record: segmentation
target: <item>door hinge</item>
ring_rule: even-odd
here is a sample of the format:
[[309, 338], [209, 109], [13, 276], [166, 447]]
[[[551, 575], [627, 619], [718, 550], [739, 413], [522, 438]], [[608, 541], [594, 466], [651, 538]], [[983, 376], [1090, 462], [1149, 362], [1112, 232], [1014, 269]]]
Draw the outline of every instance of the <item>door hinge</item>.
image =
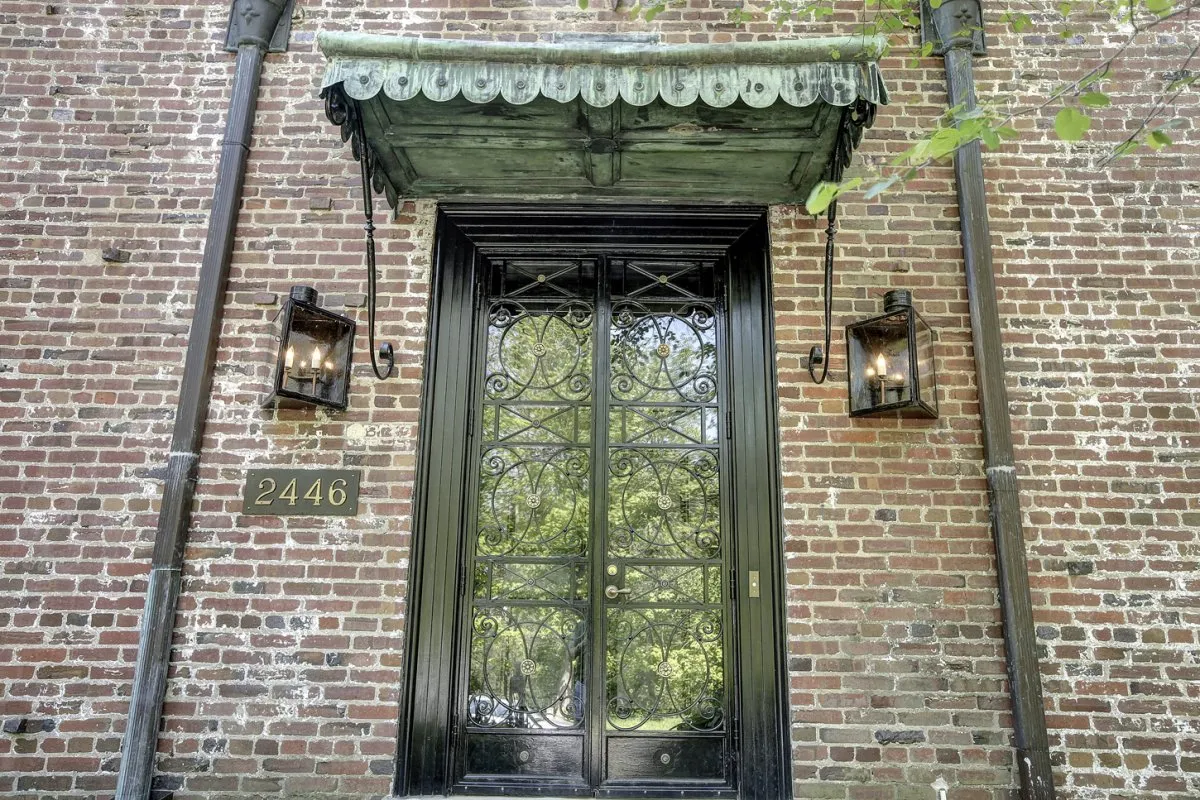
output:
[[476, 261], [475, 266], [474, 295], [474, 300], [473, 305], [477, 315], [482, 306], [487, 287], [486, 266], [477, 262]]
[[727, 411], [725, 417], [725, 439], [731, 439], [732, 437], [733, 415], [731, 411]]
[[737, 597], [736, 574], [736, 570], [729, 570], [729, 599], [732, 601], [736, 601]]
[[458, 762], [458, 754], [457, 750], [460, 738], [462, 725], [462, 721], [457, 713], [452, 713], [450, 719], [450, 728], [448, 740], [448, 755], [454, 762]]
[[456, 582], [456, 594], [458, 597], [462, 597], [466, 591], [468, 578], [467, 577], [469, 569], [465, 568], [459, 570]]

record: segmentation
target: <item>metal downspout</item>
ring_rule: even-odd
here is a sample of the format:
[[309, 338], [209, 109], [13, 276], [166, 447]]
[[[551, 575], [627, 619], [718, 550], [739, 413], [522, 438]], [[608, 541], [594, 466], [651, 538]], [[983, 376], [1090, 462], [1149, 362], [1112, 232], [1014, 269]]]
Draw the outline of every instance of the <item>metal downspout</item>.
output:
[[[992, 533], [995, 545], [1007, 667], [1013, 715], [1014, 742], [1023, 800], [1055, 800], [1044, 710], [1010, 422], [981, 153], [978, 141], [957, 150], [954, 162], [983, 439]], [[956, 44], [945, 51], [949, 104], [973, 108], [976, 102], [970, 45]]]
[[150, 795], [161, 714], [166, 688], [174, 621], [204, 425], [207, 414], [225, 294], [264, 55], [283, 8], [283, 0], [252, 0], [238, 3], [234, 24], [241, 24], [227, 123], [219, 163], [169, 454], [142, 621], [127, 725], [125, 730], [115, 800], [146, 800]]

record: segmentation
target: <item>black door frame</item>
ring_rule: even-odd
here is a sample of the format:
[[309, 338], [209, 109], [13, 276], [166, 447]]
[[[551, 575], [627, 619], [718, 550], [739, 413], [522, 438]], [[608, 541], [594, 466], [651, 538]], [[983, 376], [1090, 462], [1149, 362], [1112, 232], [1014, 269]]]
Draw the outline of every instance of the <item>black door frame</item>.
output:
[[[734, 570], [732, 611], [736, 620], [738, 796], [747, 800], [773, 800], [790, 795], [790, 735], [786, 671], [786, 618], [773, 323], [766, 210], [762, 207], [467, 204], [443, 204], [438, 211], [432, 278], [409, 579], [405, 668], [401, 693], [395, 794], [402, 796], [448, 794], [452, 781], [454, 679], [460, 612], [470, 548], [463, 540], [466, 486], [470, 486], [468, 454], [474, 384], [474, 331], [478, 299], [476, 267], [480, 256], [495, 252], [577, 254], [628, 249], [726, 256], [730, 261], [728, 312], [729, 427], [732, 435], [732, 531]], [[750, 572], [758, 572], [757, 594], [749, 586]]]

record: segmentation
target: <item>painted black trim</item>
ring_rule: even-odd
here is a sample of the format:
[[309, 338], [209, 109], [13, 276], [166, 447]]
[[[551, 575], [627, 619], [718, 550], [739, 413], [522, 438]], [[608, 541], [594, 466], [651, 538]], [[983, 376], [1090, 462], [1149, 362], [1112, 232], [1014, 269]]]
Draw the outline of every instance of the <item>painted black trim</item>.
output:
[[[736, 625], [738, 796], [747, 800], [777, 800], [790, 795], [790, 742], [786, 672], [786, 612], [784, 587], [777, 408], [766, 213], [762, 207], [675, 207], [498, 205], [458, 203], [443, 205], [438, 213], [424, 392], [409, 585], [407, 637], [395, 787], [396, 795], [441, 795], [451, 791], [454, 776], [451, 770], [455, 663], [462, 645], [454, 636], [461, 604], [466, 499], [463, 488], [470, 485], [467, 451], [471, 409], [473, 348], [477, 347], [476, 270], [481, 255], [542, 255], [557, 245], [564, 254], [645, 252], [647, 246], [676, 255], [719, 254], [729, 257], [727, 363], [732, 415], [732, 534], [735, 587], [743, 585], [749, 569], [762, 573], [762, 595], [754, 599], [737, 590], [732, 604]], [[654, 796], [654, 786], [600, 792]], [[529, 795], [561, 792], [563, 787], [529, 787]], [[704, 796], [731, 797], [730, 791], [713, 790]], [[514, 793], [507, 788], [488, 786], [489, 793]]]
[[[468, 431], [473, 385], [471, 349], [473, 340], [476, 248], [443, 213], [438, 215], [426, 358], [426, 372], [421, 414], [419, 466], [414, 502], [414, 517], [408, 593], [405, 676], [401, 699], [400, 729], [395, 791], [399, 795], [443, 794], [450, 780], [449, 713], [453, 703], [452, 666], [456, 658], [455, 636], [459, 591], [467, 459]], [[419, 651], [421, 658], [407, 657]]]
[[[749, 800], [774, 800], [790, 796], [790, 740], [786, 664], [786, 603], [782, 541], [779, 444], [769, 254], [766, 219], [762, 217], [730, 251], [729, 324], [730, 407], [732, 412], [734, 545], [736, 577], [734, 606], [737, 617], [740, 706], [740, 797]], [[749, 570], [760, 570], [761, 597], [751, 599], [743, 589]]]

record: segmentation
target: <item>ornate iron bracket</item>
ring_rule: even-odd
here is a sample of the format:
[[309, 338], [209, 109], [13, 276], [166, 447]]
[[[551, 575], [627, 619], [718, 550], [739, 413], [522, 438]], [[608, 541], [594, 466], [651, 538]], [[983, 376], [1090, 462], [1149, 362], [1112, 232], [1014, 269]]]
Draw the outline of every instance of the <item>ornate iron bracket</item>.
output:
[[[823, 293], [824, 307], [824, 345], [815, 345], [810, 349], [807, 368], [811, 379], [817, 384], [822, 384], [828, 376], [828, 364], [831, 341], [833, 271], [835, 257], [834, 238], [837, 232], [837, 200], [833, 199], [827, 209], [827, 219]], [[876, 109], [874, 104], [860, 98], [843, 110], [835, 143], [833, 156], [830, 162], [827, 179], [832, 182], [840, 182], [845, 168], [851, 163], [853, 152], [861, 140], [865, 129], [873, 125]], [[816, 373], [816, 366], [821, 366], [820, 378]]]
[[225, 46], [226, 52], [236, 52], [242, 43], [253, 43], [265, 52], [277, 53], [287, 52], [295, 0], [234, 0], [227, 28]]
[[928, 0], [921, 0], [920, 7], [922, 44], [933, 44], [935, 54], [942, 55], [952, 48], [965, 48], [975, 55], [984, 55], [986, 51], [983, 32], [980, 0], [945, 0], [935, 9]]
[[[365, 138], [360, 125], [361, 119], [359, 103], [347, 97], [340, 84], [322, 89], [320, 96], [325, 102], [325, 113], [330, 122], [339, 127], [343, 143], [350, 141], [355, 159], [359, 161], [361, 152], [366, 149]], [[399, 193], [383, 170], [374, 168], [377, 163], [373, 155], [370, 184], [376, 194], [383, 194], [389, 206], [394, 209], [399, 206]]]
[[[379, 380], [385, 380], [393, 374], [395, 359], [391, 343], [381, 342], [376, 349], [375, 326], [377, 299], [376, 282], [377, 278], [373, 215], [374, 193], [383, 190], [391, 206], [395, 207], [398, 200], [389, 183], [382, 179], [380, 172], [376, 170], [376, 157], [367, 143], [361, 111], [357, 105], [350, 103], [338, 87], [330, 87], [324, 93], [327, 117], [342, 130], [343, 140], [351, 139], [352, 153], [359, 163], [364, 206], [366, 258], [368, 286], [368, 343], [372, 369]], [[378, 360], [386, 361], [387, 370], [381, 370]]]

